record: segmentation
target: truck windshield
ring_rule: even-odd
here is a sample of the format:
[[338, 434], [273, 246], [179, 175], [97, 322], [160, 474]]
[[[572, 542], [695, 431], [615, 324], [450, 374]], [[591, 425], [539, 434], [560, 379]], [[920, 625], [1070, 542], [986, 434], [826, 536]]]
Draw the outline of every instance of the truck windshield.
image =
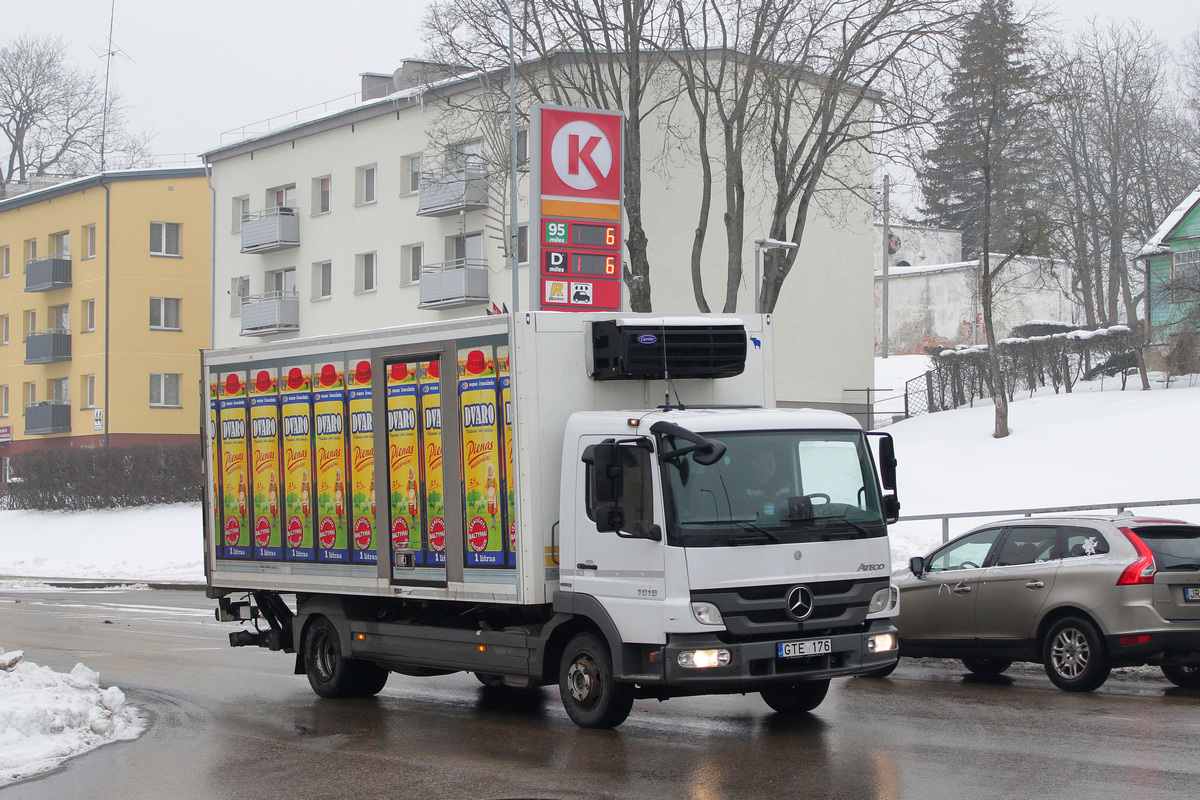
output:
[[724, 457], [711, 467], [698, 464], [689, 456], [681, 456], [664, 462], [668, 531], [679, 543], [694, 546], [720, 546], [886, 536], [877, 484], [863, 435], [847, 431], [755, 431], [705, 435], [728, 446]]

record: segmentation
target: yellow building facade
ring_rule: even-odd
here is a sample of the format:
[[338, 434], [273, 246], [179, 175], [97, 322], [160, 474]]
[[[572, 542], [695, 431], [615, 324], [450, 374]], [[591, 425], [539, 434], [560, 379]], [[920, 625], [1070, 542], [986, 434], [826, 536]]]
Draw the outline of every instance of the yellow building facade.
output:
[[199, 351], [209, 346], [211, 335], [211, 195], [203, 168], [110, 171], [0, 200], [0, 455], [13, 455], [36, 448], [181, 444], [199, 441]]

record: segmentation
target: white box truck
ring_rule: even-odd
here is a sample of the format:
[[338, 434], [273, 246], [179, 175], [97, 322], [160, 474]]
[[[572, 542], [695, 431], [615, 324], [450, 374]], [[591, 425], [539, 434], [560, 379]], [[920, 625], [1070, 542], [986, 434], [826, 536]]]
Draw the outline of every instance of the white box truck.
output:
[[893, 448], [887, 435], [866, 434], [853, 418], [831, 411], [774, 408], [770, 316], [675, 317], [542, 312], [493, 316], [207, 351], [202, 356], [207, 408], [206, 579], [220, 620], [243, 622], [230, 643], [295, 653], [295, 668], [323, 698], [378, 693], [392, 672], [423, 677], [469, 670], [487, 685], [522, 688], [556, 683], [570, 719], [583, 727], [615, 727], [626, 718], [635, 699], [756, 691], [781, 714], [813, 710], [823, 700], [831, 678], [882, 670], [897, 659], [887, 523], [898, 515]]

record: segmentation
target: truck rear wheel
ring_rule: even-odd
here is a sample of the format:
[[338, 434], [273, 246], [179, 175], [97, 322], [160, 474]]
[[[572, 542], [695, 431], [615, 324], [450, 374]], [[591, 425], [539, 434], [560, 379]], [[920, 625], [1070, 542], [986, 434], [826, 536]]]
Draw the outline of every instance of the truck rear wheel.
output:
[[346, 658], [342, 655], [340, 641], [336, 628], [327, 618], [318, 616], [312, 621], [304, 641], [304, 664], [308, 679], [315, 693], [325, 698], [338, 698], [376, 695], [384, 686], [390, 674], [387, 670], [371, 662]]
[[830, 683], [830, 679], [824, 679], [781, 684], [765, 688], [760, 691], [763, 700], [775, 711], [782, 714], [809, 712], [818, 707], [826, 696]]
[[561, 699], [570, 718], [580, 727], [603, 729], [617, 727], [629, 716], [634, 699], [633, 686], [614, 681], [611, 654], [608, 647], [599, 637], [590, 633], [581, 633], [572, 638], [564, 651], [560, 667], [559, 686]]

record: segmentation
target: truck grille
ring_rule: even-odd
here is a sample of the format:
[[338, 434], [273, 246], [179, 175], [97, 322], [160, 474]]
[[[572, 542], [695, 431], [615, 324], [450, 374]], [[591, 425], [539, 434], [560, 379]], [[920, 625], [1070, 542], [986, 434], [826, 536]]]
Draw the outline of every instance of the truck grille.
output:
[[[692, 602], [710, 602], [720, 610], [730, 634], [740, 641], [757, 641], [802, 634], [833, 633], [858, 627], [865, 621], [868, 603], [875, 592], [888, 586], [888, 578], [875, 579], [802, 582], [721, 590], [694, 590], [691, 594]], [[804, 621], [797, 621], [788, 614], [786, 600], [789, 590], [798, 585], [807, 586], [813, 593], [813, 611]]]

